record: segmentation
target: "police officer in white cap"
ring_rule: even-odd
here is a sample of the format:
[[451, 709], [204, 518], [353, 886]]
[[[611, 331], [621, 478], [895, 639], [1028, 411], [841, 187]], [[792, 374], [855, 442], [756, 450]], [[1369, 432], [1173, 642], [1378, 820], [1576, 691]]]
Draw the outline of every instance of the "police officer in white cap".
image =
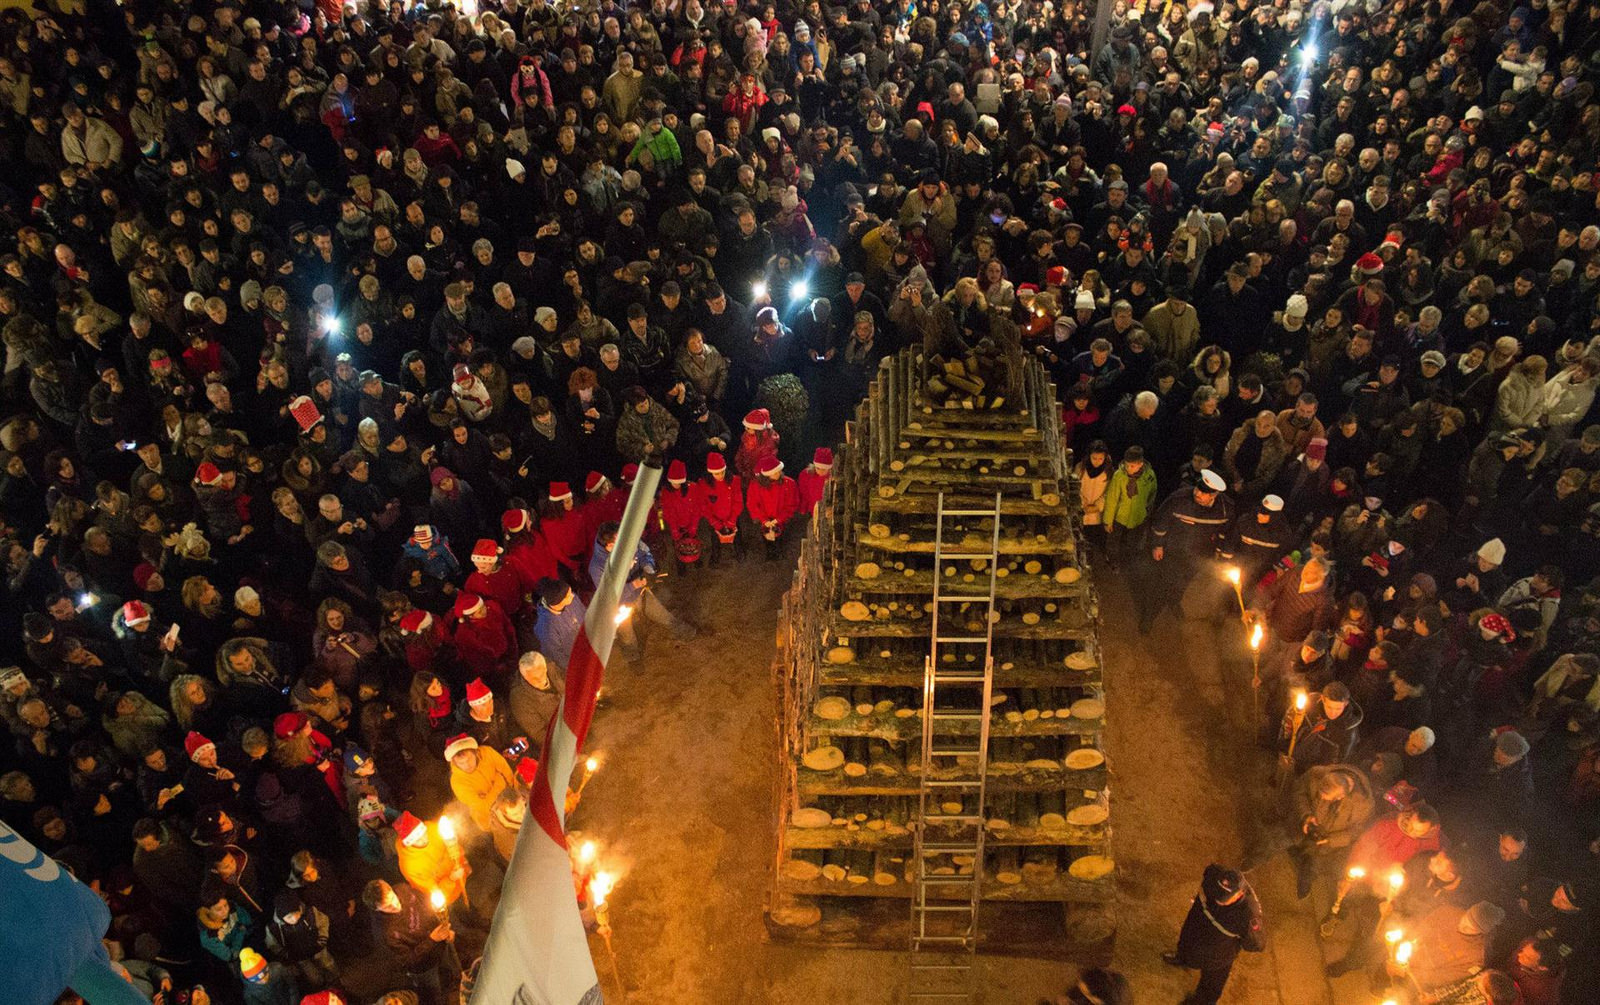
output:
[[1230, 536], [1230, 546], [1235, 562], [1241, 568], [1242, 581], [1247, 588], [1268, 571], [1290, 548], [1294, 541], [1295, 531], [1283, 517], [1284, 501], [1279, 495], [1269, 494], [1263, 497], [1254, 514], [1253, 519], [1241, 518]]
[[1147, 634], [1157, 615], [1168, 606], [1181, 607], [1182, 596], [1197, 572], [1211, 569], [1218, 557], [1228, 559], [1228, 533], [1233, 520], [1234, 504], [1225, 491], [1225, 481], [1214, 470], [1206, 469], [1195, 486], [1178, 489], [1162, 503], [1152, 521], [1150, 583], [1134, 595], [1140, 609], [1138, 625], [1141, 634]]

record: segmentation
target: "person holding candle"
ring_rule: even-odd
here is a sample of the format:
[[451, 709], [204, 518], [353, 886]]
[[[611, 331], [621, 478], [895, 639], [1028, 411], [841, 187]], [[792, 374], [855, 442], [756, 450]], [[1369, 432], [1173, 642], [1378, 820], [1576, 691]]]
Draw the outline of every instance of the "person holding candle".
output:
[[1297, 775], [1316, 765], [1329, 765], [1346, 762], [1354, 746], [1362, 714], [1361, 708], [1353, 700], [1349, 690], [1342, 682], [1334, 681], [1327, 684], [1321, 692], [1308, 695], [1303, 707], [1296, 707], [1299, 703], [1294, 701], [1284, 717], [1282, 738], [1287, 744], [1286, 755], [1292, 763], [1293, 772]]
[[1389, 902], [1404, 887], [1404, 866], [1415, 856], [1439, 851], [1441, 835], [1437, 812], [1425, 802], [1419, 802], [1393, 817], [1381, 817], [1366, 829], [1351, 848], [1346, 878], [1340, 885], [1335, 914], [1349, 918], [1353, 929], [1352, 941], [1344, 957], [1328, 964], [1325, 969], [1329, 976], [1337, 977], [1364, 967], [1370, 958], [1375, 932]]
[[458, 860], [441, 835], [437, 824], [428, 824], [406, 810], [394, 823], [398, 839], [396, 849], [400, 872], [412, 887], [426, 895], [436, 888], [442, 891], [448, 903], [454, 903], [464, 893], [466, 877], [471, 870], [463, 860]]
[[404, 984], [416, 993], [419, 1005], [444, 1005], [447, 999], [445, 989], [455, 987], [460, 968], [453, 946], [455, 934], [447, 920], [440, 917], [430, 903], [429, 893], [403, 886], [396, 888], [380, 878], [368, 883], [363, 891], [362, 900], [372, 915], [374, 925], [396, 968], [404, 974]]
[[1480, 901], [1465, 910], [1448, 903], [1438, 905], [1407, 929], [1407, 937], [1413, 944], [1411, 959], [1404, 968], [1392, 961], [1388, 967], [1391, 977], [1408, 977], [1425, 996], [1481, 970], [1487, 962], [1490, 937], [1506, 917], [1503, 909], [1487, 901]]

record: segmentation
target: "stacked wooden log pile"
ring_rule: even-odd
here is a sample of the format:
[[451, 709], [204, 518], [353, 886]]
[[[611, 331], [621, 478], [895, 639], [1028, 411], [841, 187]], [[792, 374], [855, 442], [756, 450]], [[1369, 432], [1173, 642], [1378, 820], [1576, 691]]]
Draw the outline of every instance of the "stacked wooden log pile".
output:
[[[1095, 596], [1081, 557], [1072, 486], [1051, 385], [1038, 363], [1018, 356], [983, 362], [983, 381], [952, 381], [946, 366], [927, 367], [910, 349], [887, 360], [858, 410], [805, 542], [780, 623], [775, 675], [780, 702], [775, 885], [767, 916], [774, 935], [846, 945], [901, 944], [905, 928], [865, 921], [873, 898], [909, 898], [920, 775], [922, 694], [936, 575], [957, 594], [988, 586], [986, 558], [934, 564], [938, 492], [945, 491], [947, 508], [993, 509], [995, 491], [1002, 493], [995, 609], [985, 862], [958, 855], [930, 861], [935, 874], [981, 874], [984, 900], [1014, 905], [1062, 904], [1065, 940], [1097, 943], [1110, 935], [1114, 874], [1110, 853], [1108, 771], [1099, 741], [1104, 722]], [[946, 550], [989, 552], [993, 528], [988, 518], [967, 518]], [[987, 604], [948, 604], [942, 612], [948, 630], [982, 633]], [[975, 797], [954, 791], [944, 812], [975, 811]], [[940, 778], [975, 777], [976, 759], [969, 765], [942, 769]], [[999, 930], [984, 907], [983, 930]]]

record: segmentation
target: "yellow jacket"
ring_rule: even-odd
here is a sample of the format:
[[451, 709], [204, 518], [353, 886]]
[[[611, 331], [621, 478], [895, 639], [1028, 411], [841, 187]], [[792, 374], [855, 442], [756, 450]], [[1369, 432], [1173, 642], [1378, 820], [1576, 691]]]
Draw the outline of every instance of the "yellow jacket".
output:
[[474, 771], [467, 773], [452, 765], [451, 772], [451, 787], [456, 797], [466, 808], [477, 827], [486, 832], [490, 829], [493, 805], [500, 793], [515, 782], [512, 770], [503, 756], [492, 748], [479, 746], [478, 751], [478, 765]]
[[[448, 904], [460, 898], [465, 880], [458, 881], [452, 875], [456, 867], [454, 857], [438, 833], [436, 824], [430, 822], [425, 824], [428, 842], [421, 848], [411, 847], [403, 841], [397, 841], [398, 864], [402, 874], [409, 883], [426, 897], [436, 888], [442, 891]], [[470, 866], [466, 865], [463, 853], [463, 867], [470, 874]]]

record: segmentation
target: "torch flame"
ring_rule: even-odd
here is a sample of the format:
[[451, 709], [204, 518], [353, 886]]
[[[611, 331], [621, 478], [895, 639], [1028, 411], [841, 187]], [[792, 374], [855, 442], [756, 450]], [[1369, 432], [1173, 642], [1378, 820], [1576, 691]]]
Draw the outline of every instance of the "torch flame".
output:
[[1403, 937], [1403, 930], [1396, 928], [1388, 930], [1385, 934], [1385, 939], [1388, 943], [1393, 944], [1398, 943]]
[[579, 859], [581, 863], [586, 864], [592, 863], [595, 859], [597, 854], [597, 849], [594, 841], [590, 840], [586, 840], [581, 845], [579, 851]]
[[1241, 581], [1241, 570], [1236, 566], [1228, 566], [1225, 571], [1225, 576], [1230, 582], [1236, 586], [1240, 585]]
[[1412, 955], [1414, 947], [1412, 941], [1402, 941], [1395, 948], [1395, 962], [1401, 966], [1407, 966]]
[[614, 619], [614, 623], [619, 626], [629, 619], [633, 611], [632, 605], [620, 605], [617, 611]]
[[1263, 640], [1264, 630], [1260, 624], [1256, 624], [1252, 630], [1250, 638], [1250, 648], [1254, 651], [1259, 651]]
[[1347, 873], [1347, 877], [1352, 880], [1358, 880], [1366, 877], [1366, 870], [1360, 866], [1351, 866]]
[[455, 829], [452, 819], [447, 815], [441, 815], [437, 825], [438, 832], [444, 841], [453, 841], [456, 835]]
[[1308, 696], [1304, 691], [1295, 693], [1295, 707], [1297, 711], [1303, 711], [1307, 708]]
[[604, 905], [607, 898], [615, 885], [615, 880], [611, 873], [604, 871], [599, 871], [593, 877], [590, 884], [590, 893], [593, 904], [598, 907]]
[[590, 756], [585, 763], [586, 772], [591, 774], [596, 771], [600, 763], [598, 756]]
[[444, 892], [436, 887], [430, 892], [430, 901], [431, 905], [436, 912], [441, 911], [445, 908], [446, 900]]
[[1401, 869], [1397, 868], [1391, 871], [1388, 877], [1388, 882], [1391, 889], [1391, 894], [1398, 892], [1405, 882], [1405, 874]]

